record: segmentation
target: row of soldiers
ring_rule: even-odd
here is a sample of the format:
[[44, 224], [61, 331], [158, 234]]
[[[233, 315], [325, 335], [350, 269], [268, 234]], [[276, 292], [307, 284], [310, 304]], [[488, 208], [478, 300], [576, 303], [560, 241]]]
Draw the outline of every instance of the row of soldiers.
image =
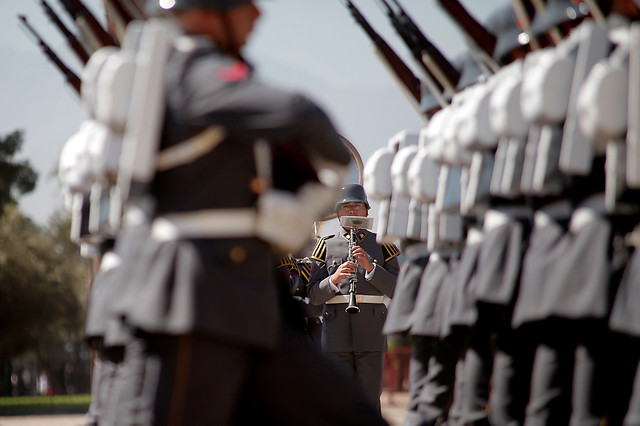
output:
[[412, 337], [410, 395], [405, 425], [443, 424], [560, 425], [640, 424], [640, 275], [640, 255], [636, 250], [640, 220], [638, 164], [640, 79], [640, 4], [626, 0], [533, 2], [535, 16], [528, 15], [522, 3], [517, 1], [493, 14], [488, 25], [498, 42], [490, 58], [471, 43], [467, 61], [460, 61], [456, 85], [441, 78], [442, 88], [420, 98], [420, 108], [429, 121], [420, 131], [401, 131], [371, 156], [365, 167], [365, 186], [370, 197], [379, 201], [378, 241], [401, 241], [405, 258], [383, 331]]
[[72, 216], [72, 237], [99, 265], [88, 303], [85, 337], [95, 354], [91, 405], [86, 421], [87, 425], [309, 424], [384, 425], [379, 408], [356, 382], [305, 339], [298, 309], [276, 267], [282, 252], [298, 253], [310, 240], [313, 223], [333, 209], [353, 157], [323, 110], [303, 94], [286, 92], [261, 81], [241, 54], [261, 11], [252, 0], [179, 0], [175, 2], [148, 0], [145, 11], [147, 19], [129, 21], [120, 46], [103, 47], [92, 54], [82, 73], [81, 95], [90, 116], [64, 146], [59, 161], [60, 178]]
[[[636, 237], [638, 172], [638, 5], [631, 1], [514, 1], [489, 21], [493, 39], [468, 36], [470, 51], [449, 64], [420, 39], [404, 11], [395, 14], [385, 1], [395, 26], [426, 70], [421, 82], [396, 62], [392, 67], [428, 124], [418, 132], [401, 132], [367, 162], [365, 186], [370, 197], [380, 201], [378, 239], [385, 244], [400, 240], [406, 257], [383, 331], [412, 337], [411, 396], [405, 424], [601, 424], [640, 424], [639, 332]], [[83, 73], [82, 95], [93, 118], [61, 157], [60, 168], [74, 218], [74, 239], [101, 257], [101, 268], [92, 290], [86, 337], [97, 353], [91, 422], [141, 424], [202, 421], [200, 414], [245, 424], [258, 418], [280, 421], [302, 419], [338, 424], [337, 413], [344, 424], [377, 424], [381, 421], [357, 392], [310, 350], [278, 340], [280, 319], [273, 307], [288, 304], [278, 298], [270, 271], [272, 252], [254, 239], [266, 240], [279, 249], [295, 247], [308, 236], [304, 225], [327, 204], [327, 192], [306, 191], [295, 204], [289, 197], [261, 197], [261, 208], [271, 201], [273, 216], [258, 223], [242, 209], [209, 220], [191, 213], [202, 209], [255, 206], [257, 195], [274, 195], [269, 186], [310, 176], [302, 161], [293, 174], [269, 176], [270, 151], [264, 143], [230, 146], [227, 140], [244, 141], [244, 136], [267, 135], [277, 154], [302, 159], [291, 133], [210, 113], [226, 105], [196, 103], [180, 94], [185, 90], [250, 81], [251, 70], [240, 55], [240, 45], [221, 46], [219, 81], [171, 80], [164, 149], [189, 142], [190, 149], [163, 151], [157, 162], [126, 164], [124, 176], [132, 186], [121, 186], [121, 158], [134, 159], [138, 152], [119, 156], [124, 131], [136, 133], [132, 139], [157, 140], [159, 123], [145, 121], [153, 111], [139, 105], [136, 121], [127, 116], [134, 68], [128, 57], [142, 46], [158, 53], [147, 72], [168, 59], [162, 43], [178, 52], [171, 63], [173, 71], [192, 66], [193, 53], [208, 46], [152, 24], [122, 43], [123, 56], [107, 49], [91, 56]], [[319, 109], [296, 98], [300, 108], [322, 128], [300, 146], [333, 162], [335, 176], [346, 160], [334, 130]], [[176, 3], [177, 17], [202, 7], [223, 14], [238, 9], [255, 21], [251, 2], [239, 0], [186, 0]], [[309, 393], [295, 380], [266, 392], [263, 384], [305, 369], [285, 351], [295, 349], [320, 366], [305, 378], [317, 384]], [[235, 393], [217, 383], [213, 407], [205, 379], [214, 371], [233, 381], [241, 371], [257, 380]], [[251, 85], [253, 107], [286, 109], [284, 97]], [[317, 397], [331, 401], [331, 407], [300, 413], [301, 404], [278, 404], [279, 389], [308, 402]], [[252, 362], [216, 371], [220, 348], [234, 347], [239, 338], [242, 344], [234, 362], [249, 354]], [[259, 277], [268, 294], [249, 303], [245, 293]], [[443, 0], [439, 2], [461, 24], [459, 2]], [[211, 178], [216, 172], [239, 184], [237, 192]], [[349, 9], [370, 36], [375, 36], [350, 1]], [[218, 144], [233, 155], [208, 155]], [[147, 106], [163, 108], [163, 99], [147, 98]], [[185, 362], [193, 368], [179, 381]], [[161, 85], [170, 73], [148, 83]], [[220, 279], [222, 270], [232, 275], [228, 282]], [[110, 79], [97, 77], [108, 68]], [[326, 387], [329, 378], [335, 379], [329, 393]], [[300, 210], [310, 213], [300, 223]], [[274, 402], [267, 408], [260, 397]]]

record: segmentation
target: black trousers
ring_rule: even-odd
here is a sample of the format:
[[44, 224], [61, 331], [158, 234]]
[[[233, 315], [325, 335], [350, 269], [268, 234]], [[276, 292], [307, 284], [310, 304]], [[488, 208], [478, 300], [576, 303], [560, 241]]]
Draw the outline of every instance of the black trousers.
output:
[[462, 346], [462, 340], [457, 333], [444, 338], [419, 336], [412, 336], [412, 352], [409, 370], [410, 392], [410, 400], [407, 406], [407, 411], [404, 426], [421, 426], [441, 424], [446, 421], [453, 400], [456, 366]]
[[145, 346], [143, 350], [129, 352], [124, 362], [137, 367], [138, 377], [134, 374], [123, 380], [122, 392], [140, 390], [139, 407], [131, 407], [130, 412], [136, 412], [137, 420], [132, 423], [123, 418], [122, 424], [155, 425], [239, 425], [266, 424], [291, 425], [382, 425], [386, 424], [359, 386], [310, 343], [301, 330], [286, 328], [278, 345], [272, 350], [255, 350], [207, 336], [195, 335], [168, 336], [164, 335], [145, 335], [142, 341]]
[[539, 340], [532, 372], [531, 394], [527, 409], [525, 425], [529, 426], [563, 424], [586, 426], [599, 426], [605, 417], [610, 425], [621, 424], [629, 403], [638, 349], [625, 347], [625, 342], [618, 340], [606, 327], [606, 323], [601, 320], [573, 320], [552, 318], [531, 326], [539, 328], [537, 335]]
[[458, 424], [467, 426], [492, 425], [500, 426], [507, 425], [519, 425], [524, 422], [525, 410], [529, 395], [530, 374], [535, 348], [528, 340], [532, 337], [520, 330], [513, 330], [510, 325], [510, 307], [501, 305], [478, 303], [478, 321], [468, 332], [466, 349], [463, 366], [457, 374], [463, 374], [463, 379], [456, 378], [461, 388], [456, 391], [456, 397], [462, 399], [455, 404], [460, 412]]

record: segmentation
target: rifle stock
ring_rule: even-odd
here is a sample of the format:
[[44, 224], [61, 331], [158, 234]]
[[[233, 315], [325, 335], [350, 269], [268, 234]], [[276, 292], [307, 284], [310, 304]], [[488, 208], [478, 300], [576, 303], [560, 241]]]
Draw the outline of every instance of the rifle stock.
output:
[[119, 44], [116, 40], [99, 22], [87, 7], [79, 0], [60, 0], [65, 9], [74, 20], [76, 24], [85, 34], [89, 40], [93, 39], [96, 51], [99, 47], [108, 46], [118, 46]]
[[493, 55], [497, 41], [496, 36], [489, 31], [470, 14], [458, 0], [438, 0], [439, 4], [456, 23], [466, 36], [472, 47], [477, 47], [477, 52], [486, 64], [494, 73], [500, 68], [495, 60], [493, 60]]
[[72, 49], [83, 63], [84, 65], [89, 60], [90, 55], [84, 46], [76, 36], [68, 29], [55, 12], [45, 0], [40, 0], [40, 3], [51, 20], [64, 36]]
[[[410, 16], [404, 10], [398, 0], [392, 0], [399, 12], [399, 21], [410, 33], [413, 37], [417, 48], [420, 52], [420, 59], [444, 87], [452, 93], [456, 92], [455, 88], [460, 78], [460, 73], [451, 63], [430, 41], [418, 27]], [[382, 0], [385, 4], [386, 0]]]
[[490, 56], [492, 56], [497, 41], [495, 36], [491, 33], [472, 16], [463, 6], [458, 0], [438, 0], [438, 2], [441, 6], [463, 30], [466, 33], [471, 37], [482, 50]]
[[34, 36], [45, 55], [51, 60], [65, 77], [68, 83], [74, 88], [79, 96], [81, 92], [81, 79], [69, 68], [65, 65], [62, 61], [44, 41], [36, 31], [31, 26], [24, 15], [18, 15], [18, 17], [29, 32]]
[[415, 76], [411, 70], [384, 40], [375, 31], [360, 12], [350, 0], [344, 0], [344, 4], [349, 10], [356, 21], [367, 34], [373, 43], [377, 53], [388, 67], [401, 84], [408, 92], [414, 101], [419, 105], [421, 98], [421, 81]]

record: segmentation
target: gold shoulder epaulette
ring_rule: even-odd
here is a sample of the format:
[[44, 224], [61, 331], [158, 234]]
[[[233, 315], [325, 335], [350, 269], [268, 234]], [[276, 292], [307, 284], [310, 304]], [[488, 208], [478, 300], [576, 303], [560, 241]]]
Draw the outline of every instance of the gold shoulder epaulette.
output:
[[309, 280], [310, 275], [311, 271], [311, 264], [309, 263], [301, 263], [299, 269], [300, 275], [304, 278], [305, 282], [308, 282]]
[[383, 244], [383, 253], [385, 258], [385, 262], [399, 255], [400, 254], [400, 250], [393, 244]]
[[290, 255], [285, 255], [280, 258], [280, 261], [277, 267], [277, 268], [281, 268], [287, 266], [293, 267], [294, 265], [293, 259], [292, 259]]
[[331, 238], [333, 235], [325, 237], [322, 237], [317, 241], [315, 246], [310, 257], [310, 258], [321, 262], [325, 262], [326, 254], [326, 239]]

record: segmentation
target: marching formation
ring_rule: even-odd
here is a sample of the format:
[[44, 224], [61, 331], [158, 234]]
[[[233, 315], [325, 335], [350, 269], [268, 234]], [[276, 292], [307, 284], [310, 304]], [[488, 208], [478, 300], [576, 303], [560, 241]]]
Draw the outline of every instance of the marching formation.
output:
[[[363, 185], [344, 185], [351, 156], [325, 112], [304, 95], [281, 91], [260, 81], [241, 53], [261, 12], [251, 0], [104, 0], [109, 30], [103, 29], [79, 0], [61, 1], [87, 40], [81, 45], [44, 0], [40, 2], [85, 65], [80, 77], [67, 68], [26, 21], [20, 19], [81, 98], [90, 116], [60, 152], [59, 173], [66, 204], [72, 215], [72, 238], [99, 267], [91, 288], [85, 335], [95, 355], [89, 425], [211, 424], [384, 425], [379, 406], [385, 336], [402, 335], [411, 338], [410, 395], [404, 425], [640, 425], [640, 254], [634, 249], [640, 242], [640, 3], [636, 0], [513, 0], [494, 12], [483, 26], [456, 0], [436, 0], [465, 36], [469, 51], [449, 61], [425, 36], [397, 0], [376, 0], [409, 50], [420, 72], [413, 72], [370, 25], [351, 0], [342, 1], [426, 124], [422, 128], [400, 131], [366, 161]], [[312, 238], [312, 228], [333, 209], [343, 228], [341, 234]], [[379, 204], [375, 233], [370, 231], [368, 196]]]
[[[468, 23], [470, 18], [458, 2], [440, 1], [472, 39], [479, 30], [482, 37], [469, 44], [471, 61], [461, 62], [455, 80], [426, 66], [427, 76], [441, 85], [413, 100], [429, 120], [421, 130], [399, 132], [365, 164], [365, 186], [371, 197], [380, 201], [378, 240], [401, 241], [405, 258], [383, 332], [411, 336], [410, 398], [405, 425], [447, 424], [560, 425], [640, 424], [640, 324], [637, 240], [639, 223], [638, 172], [639, 29], [640, 5], [630, 1], [583, 1], [515, 2], [493, 13], [485, 30]], [[494, 40], [487, 49], [481, 46], [482, 39]]]

